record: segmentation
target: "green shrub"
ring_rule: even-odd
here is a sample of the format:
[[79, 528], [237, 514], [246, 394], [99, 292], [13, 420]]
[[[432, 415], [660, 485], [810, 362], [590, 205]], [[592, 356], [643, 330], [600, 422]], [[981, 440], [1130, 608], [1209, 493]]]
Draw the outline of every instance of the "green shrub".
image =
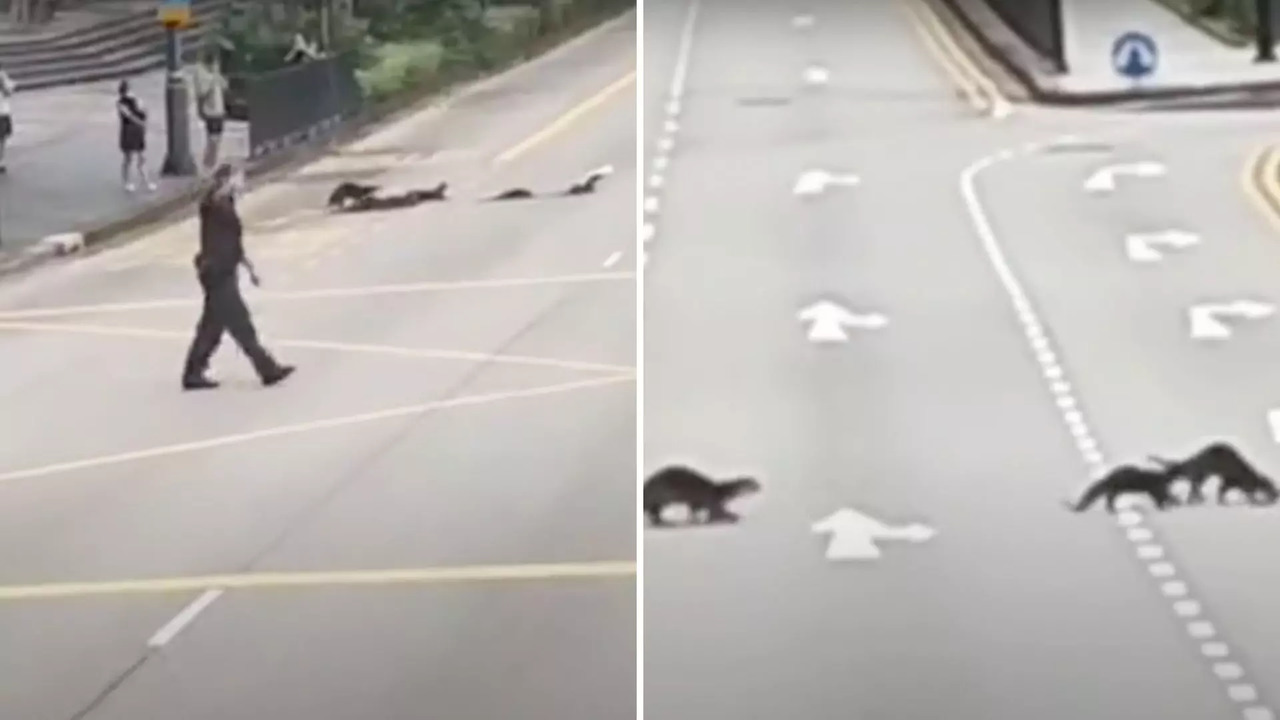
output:
[[406, 91], [429, 83], [440, 69], [445, 57], [444, 47], [439, 42], [427, 41], [413, 42], [387, 43], [373, 47], [371, 64], [356, 71], [356, 75], [366, 97], [374, 102], [382, 102]]

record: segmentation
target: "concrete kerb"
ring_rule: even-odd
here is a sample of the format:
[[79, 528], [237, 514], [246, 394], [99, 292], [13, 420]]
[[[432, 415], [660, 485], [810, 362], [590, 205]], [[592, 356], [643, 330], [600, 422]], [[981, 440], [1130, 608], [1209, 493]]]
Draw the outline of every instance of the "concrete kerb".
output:
[[[1150, 101], [1216, 98], [1244, 95], [1280, 95], [1280, 80], [1204, 85], [1189, 85], [1131, 90], [1067, 92], [1044, 82], [1054, 74], [1049, 62], [1025, 44], [980, 0], [937, 0], [949, 10], [943, 18], [955, 21], [980, 47], [1018, 82], [1033, 101], [1039, 104], [1055, 106], [1109, 106]], [[1280, 105], [1280, 97], [1275, 97], [1263, 105]]]
[[[535, 44], [522, 56], [481, 76], [436, 88], [426, 88], [403, 98], [372, 106], [328, 135], [310, 142], [302, 143], [245, 164], [245, 170], [250, 190], [269, 184], [320, 159], [333, 149], [359, 142], [381, 130], [430, 109], [445, 110], [452, 98], [479, 90], [510, 72], [533, 65], [557, 51], [567, 50], [572, 45], [608, 31], [635, 13], [634, 8], [627, 8], [568, 28]], [[0, 267], [0, 277], [30, 271], [52, 259], [81, 253], [88, 250], [124, 244], [158, 227], [181, 221], [192, 214], [193, 206], [207, 183], [199, 178], [185, 188], [175, 191], [144, 208], [131, 210], [117, 217], [47, 237], [23, 251], [18, 258]]]

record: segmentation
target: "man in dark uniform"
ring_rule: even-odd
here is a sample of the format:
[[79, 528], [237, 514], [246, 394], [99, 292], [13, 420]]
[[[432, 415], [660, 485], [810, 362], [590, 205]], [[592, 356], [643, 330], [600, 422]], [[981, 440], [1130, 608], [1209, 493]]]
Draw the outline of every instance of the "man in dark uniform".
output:
[[229, 164], [222, 164], [213, 173], [213, 186], [202, 198], [199, 207], [200, 229], [200, 250], [194, 261], [204, 298], [203, 308], [187, 358], [183, 374], [183, 387], [187, 390], [216, 388], [219, 384], [206, 376], [208, 362], [220, 343], [223, 332], [227, 331], [252, 362], [264, 385], [273, 386], [290, 376], [296, 368], [278, 363], [260, 343], [248, 309], [239, 290], [238, 266], [244, 265], [255, 286], [260, 284], [255, 269], [244, 253], [242, 241], [242, 225], [235, 206], [235, 197], [241, 188], [242, 180]]

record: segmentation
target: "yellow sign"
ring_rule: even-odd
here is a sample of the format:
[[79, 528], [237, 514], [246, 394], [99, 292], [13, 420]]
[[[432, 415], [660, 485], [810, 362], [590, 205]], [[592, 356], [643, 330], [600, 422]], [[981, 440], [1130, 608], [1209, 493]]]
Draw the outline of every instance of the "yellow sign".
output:
[[182, 29], [190, 26], [192, 22], [190, 0], [161, 0], [158, 10], [158, 18], [162, 25], [170, 29]]

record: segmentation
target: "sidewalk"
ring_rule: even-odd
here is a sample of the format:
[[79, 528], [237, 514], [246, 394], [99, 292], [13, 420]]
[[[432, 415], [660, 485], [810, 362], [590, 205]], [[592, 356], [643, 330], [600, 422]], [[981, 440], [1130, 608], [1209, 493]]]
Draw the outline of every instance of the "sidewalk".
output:
[[[1170, 10], [1152, 0], [1062, 0], [1065, 51], [1068, 73], [1054, 74], [1046, 62], [1016, 36], [982, 0], [949, 0], [971, 32], [1029, 88], [1038, 101], [1069, 103], [1111, 102], [1136, 98], [1180, 97], [1224, 93], [1280, 91], [1280, 62], [1261, 64], [1253, 62], [1253, 48], [1231, 48], [1183, 20]], [[1135, 89], [1130, 81], [1114, 72], [1111, 55], [1112, 43], [1122, 34], [1133, 31], [1147, 34], [1156, 41], [1159, 56], [1156, 72]]]
[[[115, 221], [180, 192], [192, 182], [190, 178], [158, 180], [160, 187], [154, 192], [125, 193], [119, 180], [121, 158], [118, 148], [118, 121], [114, 105], [117, 82], [107, 82], [18, 93], [13, 100], [14, 133], [6, 154], [8, 173], [0, 177], [0, 254], [9, 255], [51, 234], [85, 229]], [[130, 82], [149, 114], [146, 166], [156, 175], [164, 159], [166, 143], [163, 94], [164, 72], [135, 77]], [[241, 161], [247, 156], [247, 124], [228, 121], [223, 142], [223, 158]], [[192, 112], [192, 153], [199, 162], [205, 132]]]

